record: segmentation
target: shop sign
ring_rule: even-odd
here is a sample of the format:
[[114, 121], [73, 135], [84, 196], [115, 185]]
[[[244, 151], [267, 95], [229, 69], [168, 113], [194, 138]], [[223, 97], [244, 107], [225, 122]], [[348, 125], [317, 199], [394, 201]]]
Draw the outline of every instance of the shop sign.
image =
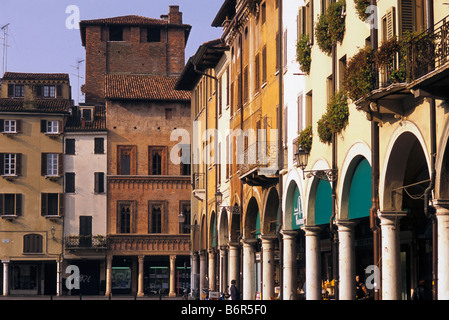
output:
[[304, 224], [304, 219], [299, 190], [296, 186], [295, 191], [293, 196], [292, 213], [292, 229], [300, 229]]

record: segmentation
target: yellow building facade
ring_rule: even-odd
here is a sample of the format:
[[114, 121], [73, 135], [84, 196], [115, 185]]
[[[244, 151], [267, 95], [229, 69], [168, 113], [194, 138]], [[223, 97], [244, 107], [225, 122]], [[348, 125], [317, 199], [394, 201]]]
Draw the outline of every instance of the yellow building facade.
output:
[[63, 249], [63, 221], [64, 211], [62, 158], [63, 150], [63, 133], [65, 120], [68, 115], [70, 104], [70, 86], [68, 74], [35, 74], [6, 72], [2, 80], [0, 106], [0, 161], [2, 178], [0, 182], [1, 238], [2, 281], [3, 295], [16, 294], [60, 294], [60, 271]]

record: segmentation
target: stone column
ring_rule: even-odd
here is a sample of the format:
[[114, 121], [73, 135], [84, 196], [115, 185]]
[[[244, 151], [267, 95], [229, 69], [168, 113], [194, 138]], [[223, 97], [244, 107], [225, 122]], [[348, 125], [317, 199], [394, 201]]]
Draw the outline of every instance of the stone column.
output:
[[241, 289], [240, 286], [240, 268], [239, 264], [240, 260], [240, 248], [238, 244], [236, 243], [230, 243], [229, 246], [229, 257], [228, 261], [229, 265], [229, 274], [228, 281], [227, 285], [229, 285], [229, 287], [232, 280], [236, 280], [237, 284], [237, 288]]
[[274, 297], [274, 254], [273, 250], [274, 244], [274, 240], [277, 236], [262, 236], [262, 246], [263, 264], [262, 268], [263, 272], [262, 279], [262, 300], [269, 300]]
[[175, 279], [176, 281], [176, 266], [175, 268], [176, 255], [170, 255], [170, 282], [169, 297], [176, 297], [176, 293], [175, 289], [176, 285]]
[[306, 265], [306, 300], [322, 300], [322, 290], [320, 277], [321, 273], [321, 267], [320, 263], [321, 259], [320, 244], [320, 234], [321, 228], [314, 226], [308, 226], [303, 228], [305, 232], [305, 239], [306, 246], [305, 250], [306, 258], [305, 257]]
[[112, 262], [113, 256], [111, 255], [107, 255], [106, 260], [106, 283], [105, 296], [109, 296], [111, 293], [111, 286], [112, 268]]
[[255, 283], [254, 285], [255, 277], [255, 259], [254, 244], [256, 241], [255, 239], [243, 240], [243, 293], [243, 300], [255, 300]]
[[216, 271], [215, 267], [216, 265], [215, 256], [216, 252], [215, 249], [209, 249], [209, 266], [208, 270], [209, 286], [210, 291], [216, 291]]
[[434, 200], [434, 205], [436, 209], [436, 213], [438, 234], [438, 272], [438, 300], [449, 300], [449, 200]]
[[195, 281], [196, 279], [194, 278], [199, 277], [199, 263], [198, 258], [199, 260], [198, 253], [196, 252], [192, 252], [191, 257], [191, 289], [193, 293], [195, 289], [196, 290], [199, 289], [197, 284]]
[[137, 296], [140, 297], [144, 296], [144, 257], [145, 256], [142, 255], [138, 256], [138, 289]]
[[284, 266], [283, 275], [283, 300], [295, 300], [297, 296], [297, 277], [296, 246], [296, 238], [299, 232], [295, 231], [282, 230], [283, 238], [283, 246], [284, 250], [283, 259], [283, 268]]
[[221, 245], [220, 250], [220, 267], [219, 272], [220, 286], [219, 291], [221, 292], [225, 292], [227, 285], [228, 281], [227, 280], [227, 247]]
[[400, 212], [390, 212], [383, 211], [379, 215], [381, 226], [382, 259], [382, 300], [401, 300], [401, 289], [402, 284], [400, 258], [400, 226], [399, 222], [400, 218], [406, 215], [406, 213]]
[[206, 256], [206, 252], [205, 250], [201, 250], [199, 253], [200, 257], [200, 280], [199, 295], [201, 299], [202, 291], [203, 289], [208, 287], [208, 283], [206, 283], [207, 263]]
[[3, 265], [3, 296], [8, 296], [9, 292], [9, 262], [11, 261], [7, 260], [4, 260], [2, 261]]
[[338, 228], [339, 246], [339, 276], [340, 280], [339, 287], [339, 300], [355, 300], [356, 296], [355, 279], [355, 251], [354, 228], [357, 223], [346, 220], [339, 220], [337, 223]]

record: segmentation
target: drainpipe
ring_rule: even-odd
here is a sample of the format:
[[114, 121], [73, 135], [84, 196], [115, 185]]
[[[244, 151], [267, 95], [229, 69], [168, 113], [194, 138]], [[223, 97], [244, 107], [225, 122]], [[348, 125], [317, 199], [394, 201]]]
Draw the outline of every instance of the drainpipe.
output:
[[[436, 142], [436, 115], [435, 98], [430, 98], [430, 127], [431, 149], [431, 180], [429, 185], [424, 192], [424, 211], [426, 218], [431, 219], [432, 223], [432, 277], [433, 299], [437, 301], [438, 293], [438, 243], [437, 220], [433, 210], [429, 211], [429, 199], [431, 199], [431, 194], [435, 187], [436, 170], [435, 165], [437, 149]], [[426, 6], [426, 19], [427, 29], [429, 33], [433, 33], [434, 21], [434, 9], [433, 0], [426, 0], [425, 4]]]
[[[377, 218], [379, 207], [379, 191], [378, 193], [379, 185], [379, 126], [372, 116], [371, 123], [371, 157], [372, 197], [372, 206], [370, 209], [370, 227], [373, 233], [373, 257], [374, 265], [380, 269], [381, 254], [380, 245], [380, 229]], [[370, 32], [371, 46], [374, 51], [378, 48], [378, 29], [372, 26], [371, 27]], [[374, 290], [374, 300], [381, 300], [380, 291], [380, 276]], [[377, 6], [377, 0], [370, 0], [370, 6]], [[373, 71], [377, 79], [377, 70], [374, 64], [373, 67]]]
[[[279, 247], [279, 270], [280, 268], [279, 277], [279, 299], [282, 300], [283, 296], [283, 241], [281, 233], [283, 222], [282, 202], [283, 200], [283, 175], [279, 172], [284, 166], [284, 161], [283, 136], [282, 129], [280, 133], [278, 130], [278, 141], [279, 145], [278, 148], [279, 152], [278, 156], [279, 176], [279, 215], [280, 219], [279, 226], [277, 232]], [[283, 25], [282, 21], [283, 9], [283, 1], [279, 0], [278, 12], [279, 34], [279, 40], [278, 44], [279, 48], [278, 53], [279, 51], [279, 88], [278, 129], [282, 128], [283, 120], [283, 53], [282, 38]]]

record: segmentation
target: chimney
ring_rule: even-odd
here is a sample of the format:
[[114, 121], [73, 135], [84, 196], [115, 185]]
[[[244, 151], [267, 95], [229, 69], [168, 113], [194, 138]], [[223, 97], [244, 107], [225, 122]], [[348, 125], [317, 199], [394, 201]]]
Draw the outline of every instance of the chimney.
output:
[[168, 22], [172, 24], [182, 24], [182, 14], [183, 13], [179, 12], [179, 6], [177, 5], [170, 5], [169, 8], [168, 18]]
[[169, 18], [168, 14], [164, 14], [166, 15], [161, 15], [160, 18], [165, 21], [168, 21], [169, 19]]

